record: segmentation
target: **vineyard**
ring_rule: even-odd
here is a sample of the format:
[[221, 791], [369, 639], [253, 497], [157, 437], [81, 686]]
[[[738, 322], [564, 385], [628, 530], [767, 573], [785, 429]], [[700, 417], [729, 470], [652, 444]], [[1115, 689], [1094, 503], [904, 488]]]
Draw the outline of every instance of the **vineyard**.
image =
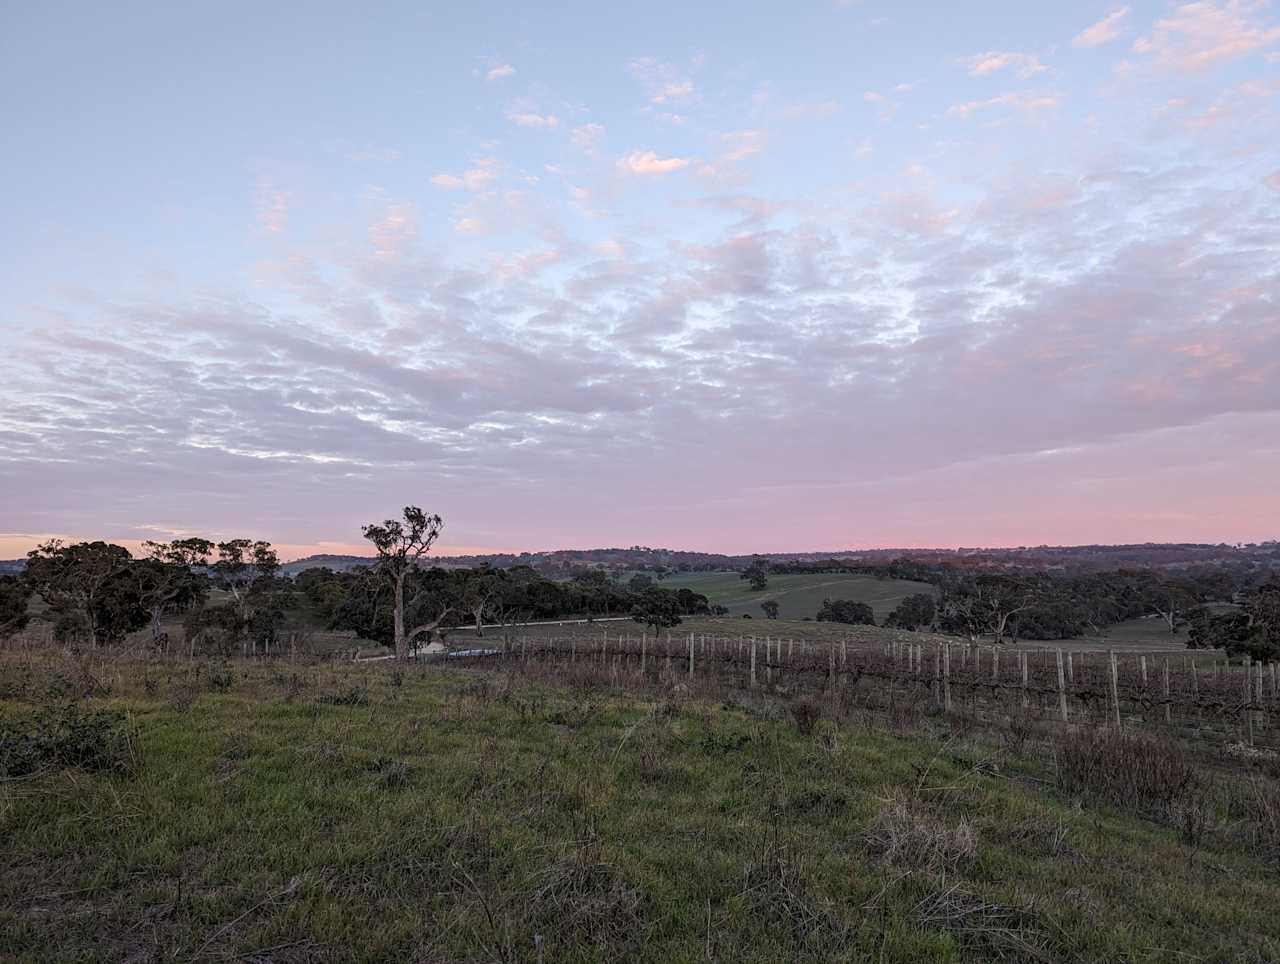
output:
[[1138, 651], [1003, 647], [922, 635], [868, 632], [850, 633], [839, 641], [705, 633], [649, 635], [601, 629], [560, 636], [506, 634], [485, 648], [466, 650], [447, 658], [478, 666], [538, 663], [546, 670], [594, 667], [619, 685], [655, 685], [680, 681], [737, 689], [833, 694], [860, 687], [866, 700], [887, 708], [898, 702], [927, 702], [946, 712], [961, 711], [996, 723], [1013, 716], [1040, 721], [1128, 728], [1161, 728], [1189, 738], [1247, 743], [1277, 742], [1275, 728], [1280, 712], [1280, 677], [1275, 663], [1231, 662], [1219, 654], [1149, 649]]

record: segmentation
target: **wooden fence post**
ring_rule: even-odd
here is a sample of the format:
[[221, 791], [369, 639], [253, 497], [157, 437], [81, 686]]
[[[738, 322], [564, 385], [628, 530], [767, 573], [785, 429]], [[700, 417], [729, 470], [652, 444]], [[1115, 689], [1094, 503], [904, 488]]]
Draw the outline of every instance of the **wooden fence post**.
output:
[[647, 633], [642, 631], [640, 654], [640, 672], [642, 677], [644, 676], [647, 664]]
[[1022, 692], [1021, 697], [1022, 706], [1025, 710], [1029, 704], [1028, 690], [1029, 662], [1029, 654], [1025, 652], [1020, 653], [1021, 671], [1022, 678], [1021, 683]]
[[[1260, 659], [1255, 665], [1255, 688], [1254, 705], [1260, 708], [1262, 703], [1263, 685], [1263, 664]], [[1258, 713], [1259, 723], [1266, 724], [1266, 717]]]
[[1244, 710], [1247, 722], [1248, 736], [1248, 745], [1252, 746], [1254, 742], [1252, 703], [1252, 676], [1251, 657], [1246, 654], [1243, 659], [1245, 708]]
[[1119, 729], [1121, 725], [1121, 721], [1118, 690], [1118, 674], [1115, 650], [1109, 650], [1110, 690], [1114, 725]]
[[1167, 725], [1171, 724], [1170, 683], [1170, 674], [1169, 659], [1165, 657], [1163, 667], [1163, 675], [1162, 686], [1164, 702], [1164, 718]]
[[688, 676], [691, 680], [694, 675], [694, 666], [695, 662], [694, 651], [694, 634], [690, 632], [688, 644]]
[[1059, 700], [1061, 718], [1064, 723], [1069, 723], [1068, 710], [1068, 705], [1065, 682], [1063, 652], [1059, 647], [1056, 652], [1057, 685]]
[[757, 684], [757, 655], [756, 636], [750, 637], [750, 684], [752, 688], [756, 688]]
[[992, 648], [992, 682], [997, 684], [999, 677], [999, 649], [993, 645]]
[[1148, 683], [1147, 662], [1145, 654], [1140, 656], [1140, 668], [1141, 682], [1144, 692], [1147, 688]]
[[941, 678], [942, 673], [941, 664], [942, 643], [938, 643], [935, 649], [934, 672], [934, 695], [936, 703], [940, 706], [943, 704], [942, 683]]
[[952, 709], [952, 702], [950, 680], [950, 666], [951, 646], [950, 642], [944, 643], [943, 660], [943, 697], [944, 709], [949, 713]]

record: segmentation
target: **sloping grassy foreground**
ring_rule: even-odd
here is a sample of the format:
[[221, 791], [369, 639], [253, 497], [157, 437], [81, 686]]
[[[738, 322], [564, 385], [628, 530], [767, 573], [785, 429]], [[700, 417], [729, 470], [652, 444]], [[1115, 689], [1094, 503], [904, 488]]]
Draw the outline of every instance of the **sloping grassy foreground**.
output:
[[[1280, 957], [1280, 882], [1273, 866], [1241, 849], [1192, 850], [1177, 832], [1133, 816], [1061, 797], [1041, 766], [952, 735], [941, 719], [912, 735], [810, 719], [813, 714], [767, 700], [732, 706], [673, 695], [644, 699], [498, 676], [416, 669], [133, 666], [87, 675], [0, 660], [0, 725], [27, 774], [0, 782], [0, 958], [23, 960], [756, 960], [1273, 960]], [[36, 713], [48, 707], [64, 745], [75, 748], [104, 728], [104, 758], [82, 755], [70, 769], [44, 744], [16, 744]], [[68, 714], [60, 705], [87, 689], [100, 691]], [[126, 712], [128, 728], [92, 712]]]

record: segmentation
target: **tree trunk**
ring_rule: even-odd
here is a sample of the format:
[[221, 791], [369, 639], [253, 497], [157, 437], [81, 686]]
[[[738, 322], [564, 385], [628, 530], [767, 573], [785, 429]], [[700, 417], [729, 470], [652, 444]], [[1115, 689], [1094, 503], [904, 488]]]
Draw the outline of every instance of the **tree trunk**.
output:
[[405, 634], [406, 644], [406, 655], [407, 653], [407, 644], [411, 642], [418, 636], [423, 633], [428, 634], [428, 643], [430, 640], [430, 633], [436, 630], [447, 616], [453, 611], [452, 607], [447, 607], [431, 622], [422, 624], [414, 628]]
[[395, 578], [394, 589], [393, 619], [394, 625], [394, 642], [396, 658], [401, 661], [407, 661], [408, 655], [408, 643], [404, 629], [403, 599], [404, 587], [404, 573], [398, 573]]

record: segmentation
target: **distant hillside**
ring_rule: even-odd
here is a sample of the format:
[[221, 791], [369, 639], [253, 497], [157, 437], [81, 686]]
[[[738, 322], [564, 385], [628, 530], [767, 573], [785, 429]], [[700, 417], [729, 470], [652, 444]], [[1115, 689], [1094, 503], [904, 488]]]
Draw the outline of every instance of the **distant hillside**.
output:
[[[1053, 546], [1002, 548], [888, 548], [884, 549], [761, 553], [774, 563], [819, 566], [830, 560], [832, 569], [842, 569], [852, 564], [883, 565], [897, 558], [929, 565], [943, 564], [963, 569], [1013, 567], [1046, 570], [1071, 568], [1096, 570], [1143, 566], [1177, 568], [1190, 565], [1243, 563], [1254, 568], [1280, 569], [1280, 541], [1244, 545], [1212, 544], [1164, 544]], [[624, 571], [664, 569], [691, 572], [709, 572], [742, 569], [749, 565], [753, 556], [634, 546], [625, 548], [568, 549], [533, 552], [428, 557], [428, 565], [455, 568], [489, 565], [499, 568], [528, 566], [547, 575], [566, 574], [585, 567]], [[285, 563], [281, 569], [289, 577], [314, 566], [344, 571], [374, 563], [372, 556], [317, 554]], [[0, 575], [16, 575], [25, 569], [26, 559], [0, 560]]]
[[[830, 560], [833, 570], [855, 564], [881, 565], [903, 558], [928, 565], [943, 564], [964, 569], [1015, 567], [1045, 570], [1066, 568], [1107, 569], [1132, 566], [1177, 567], [1200, 564], [1244, 563], [1265, 567], [1280, 567], [1280, 541], [1246, 545], [1182, 544], [1099, 545], [1055, 547], [977, 548], [901, 548], [773, 553], [761, 553], [774, 563], [819, 566]], [[525, 565], [551, 576], [587, 567], [624, 571], [664, 569], [677, 571], [708, 572], [741, 569], [749, 565], [753, 556], [635, 546], [453, 556], [430, 556], [428, 564], [450, 568], [490, 565], [501, 569]], [[291, 575], [316, 565], [342, 571], [374, 562], [370, 557], [329, 555], [316, 555], [285, 564], [285, 571]]]
[[362, 566], [372, 565], [376, 560], [372, 557], [325, 554], [318, 554], [285, 563], [280, 568], [285, 575], [293, 576], [309, 568], [327, 568], [337, 572], [344, 572]]

